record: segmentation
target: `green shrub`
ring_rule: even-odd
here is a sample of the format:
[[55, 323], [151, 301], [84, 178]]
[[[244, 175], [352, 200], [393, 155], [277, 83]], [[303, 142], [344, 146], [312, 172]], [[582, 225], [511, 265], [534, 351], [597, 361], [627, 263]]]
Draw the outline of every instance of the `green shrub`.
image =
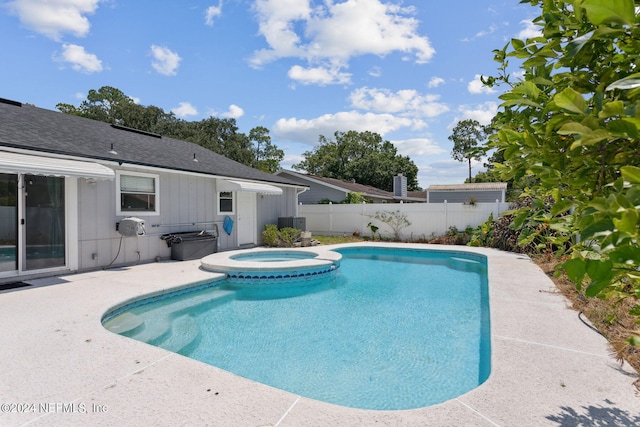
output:
[[262, 233], [263, 241], [266, 246], [277, 246], [278, 240], [279, 235], [277, 226], [273, 224], [265, 224], [264, 229]]
[[285, 247], [292, 247], [293, 245], [298, 239], [300, 235], [301, 231], [297, 229], [288, 227], [285, 227], [279, 230], [279, 234], [280, 246]]
[[294, 228], [286, 227], [279, 230], [275, 224], [265, 224], [264, 231], [262, 232], [263, 242], [266, 246], [277, 247], [292, 247], [299, 237], [301, 232], [302, 231]]

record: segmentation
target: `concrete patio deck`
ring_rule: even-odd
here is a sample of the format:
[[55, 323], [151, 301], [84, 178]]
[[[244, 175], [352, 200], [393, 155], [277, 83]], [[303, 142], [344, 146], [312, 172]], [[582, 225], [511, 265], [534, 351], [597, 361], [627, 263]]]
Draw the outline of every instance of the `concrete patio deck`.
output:
[[633, 384], [638, 375], [627, 365], [615, 362], [605, 339], [583, 324], [543, 272], [525, 256], [488, 249], [417, 245], [421, 248], [467, 250], [488, 255], [492, 340], [492, 374], [484, 384], [468, 393], [436, 406], [404, 411], [372, 411], [346, 408], [309, 399], [263, 385], [168, 351], [109, 332], [100, 325], [101, 316], [115, 306], [147, 294], [209, 280], [217, 274], [199, 269], [200, 261], [164, 262], [32, 280], [33, 286], [0, 292], [0, 425], [5, 426], [267, 426], [554, 426], [640, 426], [640, 398]]

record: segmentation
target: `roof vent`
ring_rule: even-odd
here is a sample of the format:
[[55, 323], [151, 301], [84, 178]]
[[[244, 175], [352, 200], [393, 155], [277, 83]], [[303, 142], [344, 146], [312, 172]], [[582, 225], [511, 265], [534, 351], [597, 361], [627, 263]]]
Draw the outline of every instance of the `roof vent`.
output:
[[2, 103], [20, 107], [22, 107], [22, 103], [21, 103], [17, 101], [7, 99], [3, 98], [0, 98], [0, 103]]
[[115, 124], [111, 124], [111, 127], [122, 130], [128, 131], [130, 132], [153, 137], [158, 138], [162, 138], [162, 136], [158, 134], [141, 130]]

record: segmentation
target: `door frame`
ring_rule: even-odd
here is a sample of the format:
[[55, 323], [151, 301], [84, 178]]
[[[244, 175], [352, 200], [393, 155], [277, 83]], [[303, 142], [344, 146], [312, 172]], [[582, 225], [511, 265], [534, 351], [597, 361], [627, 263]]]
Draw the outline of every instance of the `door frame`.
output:
[[255, 245], [257, 242], [257, 193], [246, 191], [240, 191], [236, 193], [237, 209], [237, 242], [238, 246], [247, 245]]
[[77, 178], [73, 177], [64, 176], [65, 222], [64, 244], [65, 248], [65, 266], [60, 266], [40, 269], [26, 270], [24, 263], [26, 247], [25, 235], [26, 217], [25, 188], [24, 181], [25, 177], [29, 173], [12, 174], [18, 176], [17, 185], [17, 259], [17, 270], [12, 270], [4, 272], [0, 272], [0, 278], [15, 277], [33, 276], [48, 272], [69, 271], [75, 271], [78, 267], [78, 195], [78, 187]]

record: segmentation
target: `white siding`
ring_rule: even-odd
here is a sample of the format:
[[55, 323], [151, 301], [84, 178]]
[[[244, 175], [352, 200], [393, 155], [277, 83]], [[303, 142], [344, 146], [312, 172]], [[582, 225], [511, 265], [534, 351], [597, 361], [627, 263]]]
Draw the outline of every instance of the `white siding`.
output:
[[[101, 181], [91, 184], [83, 179], [78, 179], [78, 227], [79, 269], [83, 270], [103, 267], [110, 264], [117, 265], [151, 261], [158, 257], [165, 259], [170, 257], [172, 251], [160, 237], [164, 234], [185, 231], [211, 230], [216, 224], [219, 232], [218, 245], [219, 251], [237, 248], [237, 231], [235, 226], [230, 236], [225, 233], [222, 226], [225, 215], [217, 215], [216, 178], [181, 173], [161, 172], [154, 170], [159, 175], [160, 185], [160, 215], [146, 216], [139, 214], [131, 214], [145, 220], [146, 236], [121, 238], [115, 227], [124, 216], [116, 215], [116, 190], [114, 181]], [[278, 216], [296, 216], [296, 189], [286, 187], [282, 196], [265, 196], [257, 195], [257, 236], [260, 243], [264, 224], [277, 223]], [[143, 172], [150, 172], [143, 168], [134, 168], [128, 167], [120, 170]], [[237, 214], [231, 217], [237, 225]]]
[[297, 216], [298, 208], [295, 202], [296, 189], [292, 188], [284, 188], [284, 193], [280, 196], [262, 196], [258, 195], [257, 200], [257, 240], [260, 245], [262, 242], [262, 232], [266, 224], [277, 224], [279, 217], [290, 217]]
[[[102, 181], [92, 184], [83, 179], [78, 180], [79, 213], [78, 217], [79, 241], [79, 270], [87, 269], [120, 264], [150, 261], [157, 257], [166, 258], [170, 256], [170, 250], [160, 236], [172, 232], [205, 230], [210, 229], [217, 223], [221, 232], [222, 217], [217, 217], [215, 213], [216, 194], [215, 189], [215, 179], [191, 175], [160, 172], [160, 216], [145, 216], [141, 214], [132, 214], [145, 220], [147, 236], [122, 238], [116, 230], [116, 223], [125, 216], [116, 216], [116, 191], [114, 181]], [[128, 167], [127, 171], [142, 171]]]

